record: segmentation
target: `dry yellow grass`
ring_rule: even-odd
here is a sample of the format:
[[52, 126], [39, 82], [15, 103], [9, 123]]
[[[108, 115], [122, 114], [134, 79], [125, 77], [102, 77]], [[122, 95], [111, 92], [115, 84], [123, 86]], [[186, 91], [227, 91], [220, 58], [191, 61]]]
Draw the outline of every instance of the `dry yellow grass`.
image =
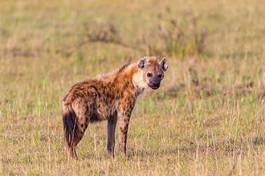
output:
[[[264, 58], [265, 4], [262, 0], [248, 1], [244, 0], [200, 1], [191, 0], [163, 1], [146, 0], [142, 1], [88, 1], [84, 0], [70, 1], [66, 0], [52, 1], [8, 1], [0, 0], [0, 154], [0, 175], [265, 175], [265, 125], [264, 92], [260, 84], [260, 69], [265, 62]], [[61, 99], [71, 85], [76, 82], [103, 72], [107, 72], [122, 65], [130, 60], [156, 51], [148, 50], [149, 42], [158, 42], [160, 48], [164, 43], [158, 36], [160, 24], [166, 25], [166, 19], [176, 19], [184, 31], [186, 44], [185, 52], [180, 54], [177, 47], [169, 47], [169, 68], [161, 89], [139, 100], [129, 128], [128, 158], [118, 154], [114, 160], [106, 152], [106, 123], [90, 125], [84, 139], [80, 144], [78, 149], [80, 161], [68, 161], [63, 146], [63, 132], [61, 118]], [[129, 47], [115, 43], [93, 42], [86, 42], [89, 29], [97, 30], [97, 25], [114, 25], [119, 36]], [[186, 37], [200, 32], [190, 30], [190, 25], [195, 17], [198, 29], [208, 29], [203, 53], [193, 52], [193, 38]], [[130, 46], [138, 46], [142, 44], [140, 50]], [[143, 44], [143, 35], [147, 43]]]

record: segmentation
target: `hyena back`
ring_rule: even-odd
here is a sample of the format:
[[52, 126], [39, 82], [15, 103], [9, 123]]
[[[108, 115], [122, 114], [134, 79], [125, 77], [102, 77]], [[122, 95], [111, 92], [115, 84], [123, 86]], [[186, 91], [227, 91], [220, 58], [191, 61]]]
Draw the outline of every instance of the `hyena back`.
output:
[[119, 144], [125, 154], [126, 154], [127, 135], [129, 123], [132, 111], [135, 105], [137, 97], [147, 88], [156, 89], [160, 88], [160, 83], [164, 76], [164, 72], [168, 69], [165, 58], [160, 61], [155, 57], [144, 57], [137, 62], [123, 66], [118, 70], [112, 73], [78, 83], [73, 86], [63, 100], [63, 118], [64, 132], [67, 149], [70, 157], [77, 158], [76, 147], [82, 138], [89, 123], [90, 122], [94, 122], [106, 120], [108, 121], [107, 128], [107, 151], [114, 156], [115, 138], [115, 134], [116, 124], [118, 123], [120, 133], [119, 138]]

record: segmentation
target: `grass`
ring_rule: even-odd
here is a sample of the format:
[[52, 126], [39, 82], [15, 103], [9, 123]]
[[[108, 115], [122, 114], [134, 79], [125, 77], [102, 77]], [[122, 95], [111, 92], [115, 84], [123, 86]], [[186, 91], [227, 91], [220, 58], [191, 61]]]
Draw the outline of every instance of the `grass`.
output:
[[[0, 0], [0, 7], [0, 152], [1, 150], [0, 175], [263, 175], [265, 171], [264, 163], [265, 159], [265, 113], [263, 101], [263, 91], [260, 82], [260, 70], [264, 62], [264, 25], [265, 8], [261, 0], [250, 1], [240, 0], [206, 1], [198, 2], [194, 0], [160, 1], [145, 0], [140, 3], [136, 1], [100, 1], [86, 0], [69, 1], [65, 0], [53, 1], [8, 1]], [[108, 72], [124, 64], [147, 54], [162, 54], [169, 57], [169, 68], [160, 90], [149, 93], [138, 101], [130, 124], [128, 144], [128, 158], [118, 153], [114, 160], [106, 153], [106, 122], [90, 125], [78, 149], [79, 161], [68, 161], [63, 146], [63, 135], [61, 115], [61, 100], [72, 84], [89, 77], [93, 77], [99, 73]], [[174, 37], [176, 26], [172, 29], [165, 27], [171, 35], [164, 39], [159, 36], [159, 25], [166, 26], [171, 19], [177, 21], [177, 26], [183, 31], [182, 42]], [[90, 41], [89, 36], [93, 35], [96, 30], [98, 34], [105, 32], [105, 38], [96, 37], [97, 41]], [[202, 43], [193, 41], [207, 29], [207, 35]], [[101, 29], [111, 24], [117, 33], [110, 33]], [[191, 29], [192, 19], [196, 19], [196, 28]], [[204, 47], [198, 52], [197, 47]]]

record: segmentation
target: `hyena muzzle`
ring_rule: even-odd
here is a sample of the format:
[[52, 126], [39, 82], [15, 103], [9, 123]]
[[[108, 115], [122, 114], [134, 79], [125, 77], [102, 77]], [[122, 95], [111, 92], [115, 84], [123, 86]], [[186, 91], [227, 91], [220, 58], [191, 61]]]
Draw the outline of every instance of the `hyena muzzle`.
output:
[[114, 156], [115, 138], [115, 130], [117, 125], [120, 132], [119, 139], [119, 144], [124, 153], [126, 154], [127, 135], [130, 118], [137, 98], [144, 90], [149, 88], [154, 89], [158, 89], [168, 67], [165, 58], [159, 61], [156, 57], [143, 57], [135, 63], [125, 65], [118, 70], [108, 74], [100, 76], [94, 79], [85, 80], [74, 85], [63, 99], [63, 118], [64, 132], [67, 149], [70, 157], [77, 158], [76, 147], [82, 138], [89, 123], [106, 120], [108, 121], [107, 126], [107, 151]]

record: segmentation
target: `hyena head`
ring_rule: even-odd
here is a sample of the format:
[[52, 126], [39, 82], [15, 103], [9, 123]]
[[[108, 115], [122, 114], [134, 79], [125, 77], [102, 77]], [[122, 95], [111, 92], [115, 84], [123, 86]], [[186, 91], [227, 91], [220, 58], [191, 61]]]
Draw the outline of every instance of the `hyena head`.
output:
[[146, 88], [150, 87], [152, 89], [158, 89], [162, 80], [164, 77], [164, 72], [167, 70], [168, 66], [166, 62], [166, 59], [164, 58], [159, 61], [156, 57], [144, 57], [138, 61], [138, 69], [139, 69], [137, 73], [134, 77], [134, 84], [138, 87], [142, 88]]

